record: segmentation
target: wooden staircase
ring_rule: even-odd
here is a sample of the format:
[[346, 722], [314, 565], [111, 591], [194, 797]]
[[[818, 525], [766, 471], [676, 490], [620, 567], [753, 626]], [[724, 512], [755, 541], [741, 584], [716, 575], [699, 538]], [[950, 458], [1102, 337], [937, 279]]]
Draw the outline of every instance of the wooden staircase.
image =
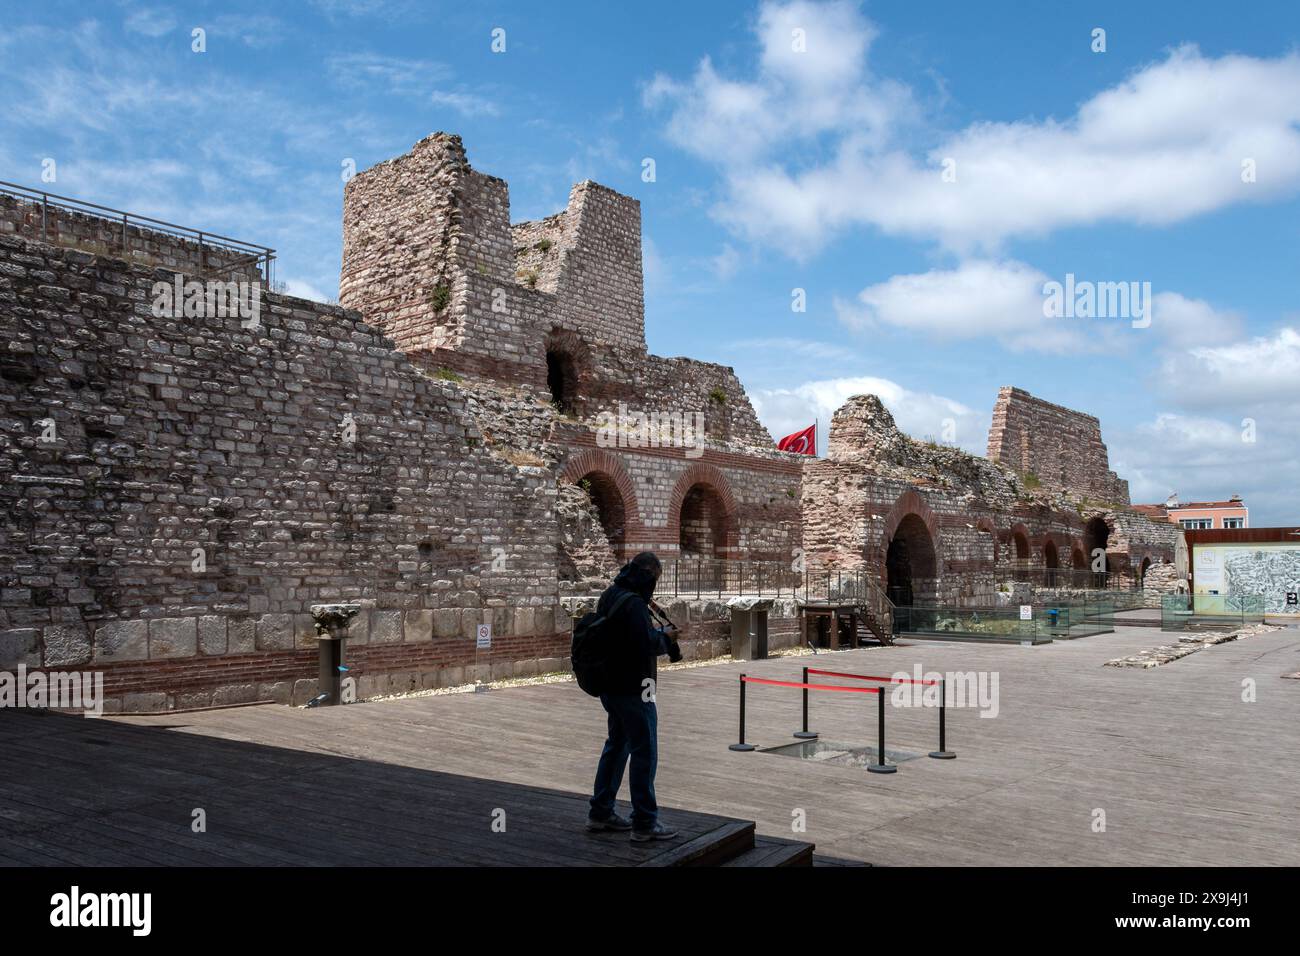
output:
[[651, 867], [704, 867], [708, 866], [771, 867], [813, 866], [814, 844], [781, 838], [756, 835], [754, 822], [728, 821], [640, 864]]

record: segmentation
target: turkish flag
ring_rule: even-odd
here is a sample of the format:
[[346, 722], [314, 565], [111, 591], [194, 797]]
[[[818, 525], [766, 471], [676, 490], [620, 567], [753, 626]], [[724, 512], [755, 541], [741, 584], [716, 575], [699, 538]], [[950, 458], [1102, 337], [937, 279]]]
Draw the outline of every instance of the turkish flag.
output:
[[779, 450], [812, 456], [816, 456], [816, 424], [796, 433], [783, 437], [777, 444]]

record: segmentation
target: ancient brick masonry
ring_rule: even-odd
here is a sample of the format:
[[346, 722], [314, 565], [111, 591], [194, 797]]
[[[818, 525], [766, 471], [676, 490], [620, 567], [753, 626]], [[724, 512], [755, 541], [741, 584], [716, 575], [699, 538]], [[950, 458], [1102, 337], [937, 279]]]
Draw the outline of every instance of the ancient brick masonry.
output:
[[1015, 470], [954, 448], [916, 441], [901, 433], [876, 396], [855, 396], [833, 415], [826, 459], [806, 464], [803, 487], [803, 535], [808, 564], [815, 568], [871, 568], [896, 603], [994, 604], [997, 587], [1034, 569], [1088, 570], [1096, 548], [1105, 554], [1104, 569], [1125, 576], [1172, 558], [1176, 534], [1172, 527], [1127, 510], [1089, 505], [1077, 491], [1041, 486], [1029, 487]]
[[[578, 185], [565, 212], [541, 225], [509, 226], [507, 186], [469, 168], [457, 138], [439, 135], [352, 181], [345, 202], [343, 309], [265, 293], [259, 322], [250, 329], [238, 318], [183, 319], [154, 314], [151, 287], [174, 273], [17, 237], [0, 239], [0, 403], [5, 411], [0, 440], [0, 665], [103, 670], [110, 709], [157, 710], [269, 699], [302, 702], [315, 694], [313, 603], [355, 601], [364, 608], [349, 629], [347, 661], [363, 695], [558, 669], [567, 650], [570, 619], [559, 590], [599, 582], [617, 560], [644, 546], [675, 555], [684, 543], [701, 556], [790, 558], [799, 542], [799, 459], [774, 450], [731, 368], [646, 353], [636, 202], [590, 182]], [[693, 416], [703, 417], [703, 435], [687, 444], [659, 441], [634, 423], [639, 413]], [[719, 652], [721, 632], [706, 608], [679, 610], [695, 639], [691, 654]], [[612, 428], [614, 444], [598, 440], [601, 415], [626, 411], [634, 417]], [[477, 625], [492, 624], [492, 649], [475, 649]], [[189, 269], [159, 245], [152, 263]]]
[[1013, 470], [1023, 478], [1031, 476], [1047, 488], [1071, 493], [1077, 497], [1111, 505], [1127, 506], [1130, 502], [1127, 482], [1108, 469], [1107, 449], [1101, 438], [1100, 423], [1096, 417], [1044, 401], [1018, 388], [1007, 386], [1000, 389], [994, 410], [988, 445], [988, 458]]
[[[166, 237], [143, 237], [131, 261], [76, 250], [77, 229], [53, 245], [23, 229], [0, 240], [0, 667], [102, 670], [111, 709], [158, 710], [266, 700], [301, 703], [316, 694], [314, 603], [359, 603], [345, 655], [360, 697], [559, 669], [567, 651], [571, 618], [627, 556], [647, 547], [698, 571], [727, 558], [815, 568], [871, 567], [897, 600], [983, 603], [1023, 568], [1082, 568], [1099, 552], [1110, 570], [1129, 575], [1171, 557], [1176, 529], [1124, 509], [1127, 491], [1108, 469], [1096, 419], [1003, 389], [987, 459], [905, 437], [876, 397], [856, 396], [835, 414], [825, 461], [776, 451], [732, 368], [646, 351], [638, 202], [591, 182], [574, 185], [566, 210], [537, 222], [510, 224], [507, 184], [470, 167], [458, 137], [437, 133], [349, 182], [344, 201], [342, 308], [266, 293], [258, 319], [172, 317], [154, 310], [151, 287], [197, 265]], [[727, 647], [723, 602], [675, 600], [669, 612], [687, 627], [687, 656], [717, 655]], [[796, 607], [785, 600], [772, 627], [773, 646], [796, 639]], [[492, 625], [492, 648], [475, 647], [480, 624]], [[89, 249], [101, 250], [93, 223], [83, 230]]]

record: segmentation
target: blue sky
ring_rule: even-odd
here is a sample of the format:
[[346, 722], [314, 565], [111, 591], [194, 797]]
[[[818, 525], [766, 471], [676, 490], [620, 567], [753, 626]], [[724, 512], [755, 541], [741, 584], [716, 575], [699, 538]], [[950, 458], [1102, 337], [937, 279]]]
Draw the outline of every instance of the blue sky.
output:
[[[1246, 496], [1255, 526], [1300, 521], [1300, 306], [1296, 299], [1300, 230], [1300, 7], [1292, 3], [1212, 4], [845, 3], [463, 4], [367, 0], [272, 4], [3, 3], [0, 36], [0, 179], [39, 186], [43, 160], [54, 159], [58, 178], [46, 189], [274, 246], [289, 291], [321, 299], [337, 294], [343, 163], [363, 168], [400, 153], [432, 130], [460, 132], [475, 167], [507, 179], [516, 221], [559, 211], [572, 182], [590, 177], [642, 200], [649, 347], [659, 354], [688, 355], [734, 366], [776, 436], [822, 419], [853, 392], [877, 391], [907, 431], [983, 452], [995, 390], [1006, 383], [1100, 416], [1113, 467], [1132, 482], [1134, 501]], [[1042, 314], [1042, 285], [1070, 274], [1092, 282], [1150, 282], [1151, 327], [1135, 328], [1127, 318], [1049, 319]], [[191, 51], [193, 28], [206, 30], [207, 52]], [[806, 290], [807, 311], [792, 312], [792, 289]], [[491, 51], [493, 28], [505, 29], [506, 52]], [[642, 181], [644, 158], [655, 159], [655, 182]], [[1105, 52], [1093, 52], [1096, 27], [1105, 29]]]

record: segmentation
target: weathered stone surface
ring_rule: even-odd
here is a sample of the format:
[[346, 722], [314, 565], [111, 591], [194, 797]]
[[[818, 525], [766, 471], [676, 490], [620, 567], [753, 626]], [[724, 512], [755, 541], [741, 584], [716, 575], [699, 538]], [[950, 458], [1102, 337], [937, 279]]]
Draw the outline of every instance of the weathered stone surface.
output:
[[256, 650], [255, 619], [250, 616], [231, 616], [227, 618], [228, 653], [233, 654], [250, 653]]
[[405, 612], [404, 623], [403, 641], [409, 642], [430, 641], [433, 635], [432, 625], [434, 613], [430, 610], [412, 610]]
[[153, 659], [187, 657], [194, 656], [197, 652], [197, 618], [164, 618], [149, 620], [149, 656]]
[[14, 669], [19, 664], [24, 664], [30, 667], [39, 666], [41, 662], [39, 647], [39, 631], [30, 627], [0, 631], [0, 669]]
[[94, 633], [94, 655], [96, 662], [107, 662], [119, 660], [143, 660], [149, 656], [148, 634], [149, 628], [147, 620], [121, 620], [103, 623], [96, 627]]
[[293, 615], [287, 614], [264, 614], [256, 620], [256, 649], [260, 651], [292, 649], [295, 645], [295, 633]]
[[218, 615], [203, 615], [198, 620], [198, 642], [199, 652], [205, 655], [223, 655], [227, 653], [228, 647], [226, 617]]
[[402, 611], [381, 610], [374, 613], [371, 620], [370, 644], [390, 644], [401, 643], [403, 635]]
[[44, 651], [43, 664], [48, 667], [79, 665], [89, 663], [91, 655], [91, 646], [88, 631], [85, 625], [75, 624], [49, 626], [44, 629]]

